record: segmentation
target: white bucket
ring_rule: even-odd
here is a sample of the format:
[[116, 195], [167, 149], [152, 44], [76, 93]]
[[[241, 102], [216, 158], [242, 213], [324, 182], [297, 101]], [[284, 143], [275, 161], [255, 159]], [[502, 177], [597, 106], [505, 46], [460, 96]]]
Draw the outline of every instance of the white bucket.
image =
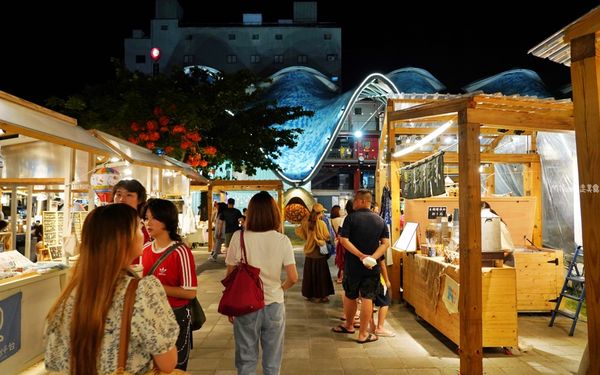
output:
[[501, 250], [501, 222], [500, 218], [496, 216], [497, 217], [481, 217], [481, 232], [482, 236], [481, 243], [481, 248], [483, 252], [493, 252]]

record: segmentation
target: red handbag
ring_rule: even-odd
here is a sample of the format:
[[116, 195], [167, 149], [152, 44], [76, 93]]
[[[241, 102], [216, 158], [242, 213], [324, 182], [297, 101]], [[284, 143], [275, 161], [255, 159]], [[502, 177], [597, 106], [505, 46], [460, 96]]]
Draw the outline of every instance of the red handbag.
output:
[[221, 282], [225, 287], [218, 308], [218, 312], [227, 316], [241, 316], [261, 309], [265, 306], [264, 299], [264, 294], [262, 281], [259, 276], [260, 274], [260, 269], [252, 266], [247, 263], [246, 251], [244, 241], [244, 231], [240, 231], [240, 243], [242, 252], [241, 257], [241, 261], [230, 274], [225, 277]]

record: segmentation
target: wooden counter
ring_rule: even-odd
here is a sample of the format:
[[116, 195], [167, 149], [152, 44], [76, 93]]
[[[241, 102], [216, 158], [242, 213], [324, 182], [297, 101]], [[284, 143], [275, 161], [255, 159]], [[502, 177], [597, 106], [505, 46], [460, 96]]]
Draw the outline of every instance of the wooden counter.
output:
[[516, 274], [517, 308], [518, 312], [543, 311], [550, 311], [554, 309], [555, 305], [554, 301], [559, 295], [563, 285], [565, 276], [565, 271], [563, 265], [563, 251], [544, 248], [540, 250], [530, 249], [517, 249], [514, 251]]
[[19, 278], [0, 284], [0, 301], [22, 292], [21, 309], [21, 347], [15, 354], [0, 362], [0, 374], [10, 375], [19, 373], [43, 358], [45, 348], [43, 338], [43, 329], [47, 312], [58, 297], [66, 281], [67, 270], [53, 271], [42, 274], [37, 274], [27, 277]]
[[[403, 271], [403, 298], [414, 307], [416, 314], [433, 326], [459, 346], [459, 313], [449, 313], [444, 303], [443, 296], [447, 292], [444, 288], [446, 276], [459, 283], [459, 267], [445, 263], [442, 257], [427, 257], [408, 252], [404, 258]], [[493, 268], [483, 267], [482, 272], [482, 303], [483, 347], [514, 347], [518, 346], [517, 322], [516, 277], [513, 267]]]

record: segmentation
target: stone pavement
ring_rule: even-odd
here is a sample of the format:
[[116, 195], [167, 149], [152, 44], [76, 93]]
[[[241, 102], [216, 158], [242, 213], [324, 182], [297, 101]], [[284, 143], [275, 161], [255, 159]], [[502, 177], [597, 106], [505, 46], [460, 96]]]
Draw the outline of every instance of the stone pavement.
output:
[[[386, 321], [386, 328], [395, 332], [396, 337], [380, 337], [377, 342], [362, 344], [355, 343], [357, 334], [349, 335], [330, 332], [331, 328], [339, 324], [342, 312], [341, 287], [335, 283], [336, 293], [329, 303], [314, 303], [305, 301], [300, 292], [300, 282], [286, 293], [287, 320], [282, 375], [298, 375], [320, 374], [343, 375], [458, 374], [459, 360], [456, 346], [426, 323], [418, 318], [411, 309], [401, 304], [392, 305]], [[519, 341], [521, 347], [532, 347], [522, 354], [508, 355], [500, 348], [484, 349], [484, 373], [489, 374], [572, 374], [576, 372], [587, 340], [587, 325], [583, 322], [579, 322], [574, 337], [567, 336], [571, 321], [565, 318], [558, 318], [553, 328], [548, 327], [549, 315], [519, 315]], [[195, 251], [199, 284], [198, 297], [207, 314], [207, 321], [204, 327], [193, 334], [194, 346], [188, 368], [189, 373], [196, 375], [235, 375], [233, 329], [227, 318], [216, 312], [222, 289], [220, 282], [225, 273], [224, 257], [220, 256], [217, 262], [209, 262], [206, 247]], [[302, 274], [303, 255], [301, 247], [295, 250], [300, 278]], [[37, 366], [21, 374], [29, 375], [46, 374], [41, 363]], [[331, 265], [332, 276], [336, 269]]]

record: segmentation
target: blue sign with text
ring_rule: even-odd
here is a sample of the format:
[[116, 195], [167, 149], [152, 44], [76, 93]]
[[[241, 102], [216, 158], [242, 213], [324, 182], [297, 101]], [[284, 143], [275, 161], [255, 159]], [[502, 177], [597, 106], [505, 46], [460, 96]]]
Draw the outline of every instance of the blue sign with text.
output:
[[22, 293], [20, 292], [0, 301], [0, 362], [15, 354], [20, 350], [21, 340], [21, 307]]

